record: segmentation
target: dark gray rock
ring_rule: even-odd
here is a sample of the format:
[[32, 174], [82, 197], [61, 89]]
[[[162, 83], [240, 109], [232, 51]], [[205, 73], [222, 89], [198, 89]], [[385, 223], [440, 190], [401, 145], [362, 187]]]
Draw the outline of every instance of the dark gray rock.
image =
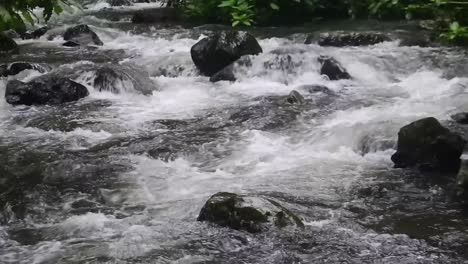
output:
[[81, 45], [77, 43], [72, 41], [68, 41], [62, 44], [62, 45], [66, 47], [77, 47]]
[[341, 66], [339, 62], [334, 59], [335, 58], [325, 56], [321, 56], [317, 59], [321, 65], [320, 74], [325, 75], [331, 80], [350, 79], [351, 77], [347, 71]]
[[463, 113], [458, 113], [451, 116], [451, 118], [455, 121], [460, 124], [468, 124], [468, 113], [466, 112], [461, 112]]
[[309, 93], [323, 93], [323, 94], [335, 96], [336, 94], [336, 93], [328, 88], [328, 87], [320, 85], [303, 85], [296, 88], [299, 90], [307, 91]]
[[460, 163], [460, 157], [463, 151], [466, 141], [459, 135], [442, 126], [436, 118], [428, 117], [414, 122], [400, 129], [398, 136], [397, 151], [391, 158], [397, 168], [416, 167], [422, 170], [431, 171], [458, 171]]
[[235, 82], [236, 80], [236, 78], [233, 71], [234, 71], [234, 67], [232, 64], [228, 66], [219, 71], [209, 78], [211, 82], [226, 81]]
[[175, 8], [157, 8], [153, 9], [148, 9], [140, 10], [135, 13], [132, 18], [132, 23], [137, 24], [141, 24], [164, 23], [172, 23], [180, 21], [181, 17], [180, 10]]
[[73, 42], [83, 46], [88, 45], [98, 45], [102, 47], [103, 43], [95, 32], [90, 29], [88, 25], [82, 24], [77, 26], [70, 28], [67, 29], [63, 36], [64, 40]]
[[35, 70], [41, 72], [39, 73], [43, 73], [47, 71], [48, 70], [44, 67], [38, 64], [31, 63], [25, 62], [13, 62], [7, 66], [7, 69], [6, 74], [9, 75], [16, 75], [21, 72], [25, 70]]
[[2, 33], [0, 33], [0, 54], [11, 53], [19, 53], [19, 48], [16, 42], [11, 38]]
[[44, 35], [46, 34], [49, 29], [47, 26], [36, 29], [37, 30], [32, 31], [28, 31], [22, 34], [21, 33], [21, 38], [24, 39], [35, 39], [39, 38]]
[[253, 35], [245, 32], [230, 31], [228, 32], [220, 32], [201, 40], [191, 48], [191, 56], [193, 61], [202, 74], [209, 76], [211, 76], [237, 60], [244, 55], [255, 55], [261, 53], [262, 49]]
[[14, 30], [12, 29], [6, 31], [4, 31], [3, 34], [10, 38], [14, 39], [15, 38], [21, 38], [20, 34]]
[[2, 65], [0, 65], [0, 77], [7, 77], [8, 75], [8, 65], [4, 64]]
[[289, 226], [304, 228], [304, 223], [295, 215], [275, 201], [268, 199], [257, 197], [238, 195], [233, 193], [221, 192], [212, 196], [205, 204], [201, 210], [197, 220], [210, 222], [224, 227], [228, 227], [239, 230], [244, 230], [253, 233], [265, 231], [272, 227], [283, 228]]
[[303, 104], [305, 103], [305, 99], [304, 98], [298, 91], [294, 90], [293, 91], [292, 90], [288, 96], [287, 95], [286, 102], [288, 102], [290, 104]]
[[109, 91], [117, 94], [124, 91], [131, 92], [140, 92], [144, 94], [150, 94], [155, 88], [154, 82], [150, 79], [148, 73], [142, 69], [135, 67], [132, 65], [113, 65], [109, 64], [101, 67], [95, 71], [95, 77], [93, 84], [94, 88], [100, 91]]
[[130, 6], [134, 3], [132, 1], [128, 0], [109, 0], [108, 3], [112, 6]]
[[[386, 41], [392, 40], [387, 36], [383, 34], [379, 33], [365, 32], [352, 32], [348, 33], [340, 32], [335, 33], [326, 33], [320, 34], [320, 37], [317, 43], [321, 46], [332, 46], [336, 47], [353, 46], [363, 46], [372, 45]], [[307, 39], [305, 44], [311, 44], [307, 43]]]
[[45, 75], [30, 81], [32, 82], [26, 83], [16, 80], [12, 80], [7, 83], [5, 94], [5, 98], [8, 103], [14, 105], [43, 105], [47, 104], [52, 105], [60, 104], [68, 102], [76, 101], [87, 96], [89, 93], [86, 87], [69, 79], [51, 75]]

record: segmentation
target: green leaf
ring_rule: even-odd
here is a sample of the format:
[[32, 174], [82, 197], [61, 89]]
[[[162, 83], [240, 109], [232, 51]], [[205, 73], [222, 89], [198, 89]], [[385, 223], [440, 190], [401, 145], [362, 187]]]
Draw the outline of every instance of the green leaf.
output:
[[454, 22], [450, 24], [450, 30], [453, 31], [457, 31], [460, 27], [460, 26], [458, 22]]
[[251, 22], [249, 21], [243, 21], [243, 24], [247, 26], [251, 26]]
[[35, 26], [33, 25], [35, 24], [33, 19], [31, 15], [31, 12], [28, 10], [24, 11], [21, 12], [21, 13], [24, 19], [26, 19], [26, 21], [28, 21], [31, 25]]
[[54, 10], [55, 14], [59, 15], [59, 14], [63, 12], [63, 8], [59, 5], [57, 3], [54, 7]]
[[232, 27], [235, 27], [241, 22], [237, 20], [238, 21], [234, 21], [232, 24]]
[[278, 5], [274, 3], [270, 3], [270, 5], [271, 9], [275, 10], [279, 10], [279, 6]]

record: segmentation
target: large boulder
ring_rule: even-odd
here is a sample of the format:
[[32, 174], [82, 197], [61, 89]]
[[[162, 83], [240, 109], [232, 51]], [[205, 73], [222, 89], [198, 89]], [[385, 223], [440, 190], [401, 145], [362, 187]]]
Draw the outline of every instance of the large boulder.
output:
[[261, 53], [262, 49], [253, 35], [245, 32], [230, 31], [228, 32], [221, 32], [205, 38], [196, 43], [191, 49], [192, 60], [203, 75], [211, 76], [237, 60], [244, 55], [255, 55]]
[[82, 24], [71, 28], [68, 28], [64, 34], [63, 37], [65, 41], [70, 42], [76, 43], [80, 45], [86, 46], [87, 45], [98, 45], [102, 47], [103, 43], [95, 32], [90, 29], [88, 25]]
[[323, 56], [319, 56], [318, 60], [321, 65], [320, 74], [322, 75], [326, 75], [331, 80], [350, 79], [351, 77], [347, 71], [342, 67], [340, 63], [333, 58], [331, 57]]
[[205, 221], [217, 224], [224, 227], [228, 227], [239, 230], [245, 230], [252, 233], [264, 231], [272, 227], [283, 228], [288, 226], [301, 227], [305, 226], [298, 217], [282, 206], [273, 200], [257, 197], [247, 196], [224, 192], [220, 192], [212, 196], [206, 203], [201, 210], [197, 220], [200, 221]]
[[332, 46], [336, 47], [351, 46], [363, 46], [372, 45], [386, 41], [392, 40], [385, 35], [380, 33], [366, 32], [352, 32], [348, 33], [340, 32], [334, 33], [326, 33], [320, 34], [320, 37], [317, 43], [321, 46]]
[[17, 53], [19, 52], [19, 48], [16, 42], [11, 38], [2, 33], [0, 33], [0, 54], [9, 53]]
[[16, 80], [12, 80], [7, 83], [5, 94], [5, 98], [8, 103], [14, 105], [43, 105], [47, 104], [52, 105], [60, 104], [68, 102], [76, 101], [87, 96], [89, 93], [86, 87], [69, 79], [51, 75], [45, 75], [26, 83]]
[[132, 18], [132, 23], [136, 24], [167, 23], [172, 22], [176, 22], [180, 20], [181, 15], [179, 10], [175, 8], [157, 8], [153, 9], [148, 9], [140, 10], [135, 12]]
[[428, 117], [414, 122], [401, 128], [398, 134], [397, 152], [393, 154], [391, 158], [397, 168], [417, 167], [422, 170], [445, 171], [458, 171], [460, 163], [460, 157], [463, 151], [466, 141], [459, 135], [442, 126], [436, 118]]

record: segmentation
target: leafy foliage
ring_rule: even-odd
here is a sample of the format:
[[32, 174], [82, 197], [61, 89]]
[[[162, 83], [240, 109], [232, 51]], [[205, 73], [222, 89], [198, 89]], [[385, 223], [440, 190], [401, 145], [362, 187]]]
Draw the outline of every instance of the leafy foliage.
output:
[[38, 8], [42, 10], [42, 15], [45, 21], [48, 21], [54, 13], [59, 14], [64, 11], [64, 7], [77, 4], [72, 0], [3, 0], [0, 4], [0, 31], [9, 29], [24, 30], [25, 28], [25, 21], [33, 26], [38, 19], [32, 10]]

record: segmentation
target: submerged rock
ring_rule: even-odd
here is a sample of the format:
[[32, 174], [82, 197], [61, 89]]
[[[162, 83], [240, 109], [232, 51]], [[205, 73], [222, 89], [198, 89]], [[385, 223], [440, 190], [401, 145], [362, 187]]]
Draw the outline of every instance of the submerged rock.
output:
[[88, 45], [92, 44], [101, 46], [104, 44], [103, 43], [95, 32], [90, 29], [88, 25], [82, 24], [77, 26], [70, 28], [67, 29], [63, 36], [64, 40], [67, 41], [66, 43], [70, 41], [80, 45]]
[[0, 54], [5, 53], [17, 53], [19, 52], [19, 48], [16, 42], [11, 38], [2, 33], [0, 33]]
[[180, 11], [175, 8], [156, 8], [154, 9], [148, 9], [140, 10], [135, 13], [132, 18], [132, 23], [136, 24], [155, 23], [161, 23], [176, 22], [180, 20]]
[[4, 64], [2, 65], [0, 65], [0, 77], [7, 77], [8, 75], [8, 65]]
[[304, 227], [302, 221], [295, 215], [275, 201], [268, 199], [257, 197], [238, 195], [233, 193], [221, 192], [212, 196], [205, 204], [201, 210], [197, 220], [210, 222], [224, 227], [228, 227], [239, 230], [245, 230], [252, 233], [255, 233], [267, 230], [272, 227], [283, 228], [289, 226], [300, 227]]
[[109, 0], [108, 3], [112, 6], [130, 6], [134, 3], [132, 1], [128, 0]]
[[324, 33], [320, 35], [320, 38], [317, 43], [321, 46], [332, 46], [336, 47], [351, 46], [363, 46], [372, 45], [386, 41], [392, 40], [385, 35], [380, 33], [364, 32], [353, 32], [349, 33], [340, 32], [336, 33]]
[[144, 94], [150, 94], [154, 90], [155, 90], [153, 81], [149, 77], [148, 73], [140, 69], [136, 68], [129, 65], [106, 65], [96, 70], [95, 75], [96, 76], [93, 82], [93, 86], [100, 91], [109, 91], [117, 94], [125, 91], [130, 92], [140, 92]]
[[228, 32], [223, 32], [217, 33], [209, 37], [202, 39], [191, 48], [191, 56], [193, 61], [202, 74], [209, 76], [213, 75], [238, 59], [244, 55], [256, 55], [262, 52], [262, 49], [254, 36], [245, 32], [232, 31]]
[[416, 166], [423, 170], [448, 171], [455, 171], [459, 169], [460, 161], [460, 157], [463, 151], [466, 141], [459, 135], [442, 126], [436, 118], [428, 117], [414, 122], [400, 129], [398, 135], [397, 152], [391, 158], [397, 168], [403, 168]]
[[294, 90], [293, 91], [292, 90], [288, 96], [287, 95], [286, 101], [291, 104], [303, 104], [305, 103], [305, 99], [304, 98], [298, 91]]
[[468, 113], [466, 112], [461, 112], [463, 113], [458, 113], [451, 116], [451, 118], [455, 121], [460, 124], [468, 124]]
[[72, 41], [68, 41], [62, 44], [62, 45], [66, 47], [77, 47], [81, 45], [77, 43]]
[[339, 62], [334, 59], [335, 58], [325, 56], [321, 56], [317, 59], [321, 65], [320, 74], [325, 75], [331, 80], [350, 79], [351, 77], [347, 71], [341, 66]]
[[41, 105], [48, 104], [52, 105], [65, 103], [67, 102], [76, 101], [87, 96], [89, 93], [86, 87], [69, 79], [50, 75], [45, 75], [26, 83], [16, 80], [12, 80], [7, 83], [5, 94], [5, 98], [8, 103], [14, 105]]
[[233, 71], [234, 71], [234, 68], [232, 64], [228, 66], [219, 71], [212, 76], [211, 76], [210, 80], [211, 82], [228, 81], [235, 82], [236, 80], [236, 78]]

